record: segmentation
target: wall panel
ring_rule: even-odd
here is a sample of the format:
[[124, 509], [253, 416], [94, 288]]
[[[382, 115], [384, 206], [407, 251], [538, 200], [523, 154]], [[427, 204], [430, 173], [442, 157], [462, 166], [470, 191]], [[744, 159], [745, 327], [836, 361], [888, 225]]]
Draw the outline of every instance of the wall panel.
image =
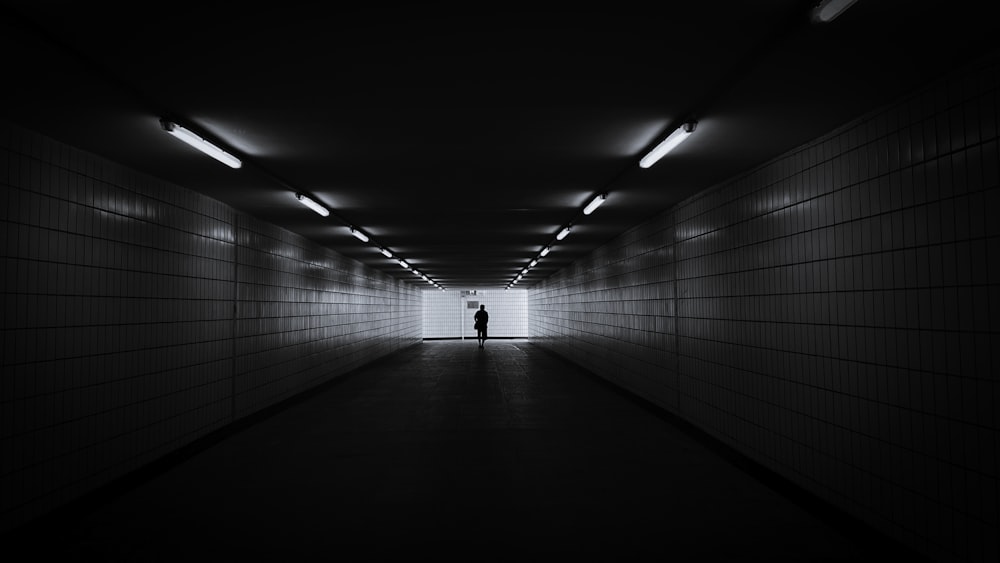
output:
[[[538, 342], [679, 415], [741, 453], [886, 534], [938, 560], [986, 562], [998, 560], [998, 405], [1000, 361], [1000, 221], [1000, 158], [997, 135], [998, 67], [992, 62], [961, 71], [689, 199], [531, 289], [529, 296], [531, 334]], [[655, 265], [639, 267], [634, 258], [655, 251]], [[648, 316], [657, 320], [652, 332], [640, 321]], [[654, 298], [642, 291], [661, 286]], [[650, 246], [653, 232], [665, 235]]]
[[0, 127], [0, 264], [2, 291], [2, 375], [0, 379], [0, 528], [8, 529], [47, 513], [228, 424], [389, 353], [421, 341], [422, 291], [323, 249], [291, 233], [245, 216], [221, 203], [3, 122]]

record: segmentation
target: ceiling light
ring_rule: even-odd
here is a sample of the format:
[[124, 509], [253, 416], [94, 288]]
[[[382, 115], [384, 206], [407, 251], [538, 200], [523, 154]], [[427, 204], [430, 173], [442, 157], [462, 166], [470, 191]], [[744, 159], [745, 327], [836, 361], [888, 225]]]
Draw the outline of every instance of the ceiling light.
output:
[[642, 158], [639, 164], [641, 168], [649, 168], [660, 159], [672, 150], [682, 142], [695, 130], [697, 123], [693, 121], [690, 121], [685, 123], [680, 127], [675, 130], [665, 139], [651, 151], [647, 155]]
[[814, 21], [822, 23], [827, 23], [832, 21], [854, 4], [857, 0], [823, 0], [813, 9], [812, 16]]
[[556, 236], [557, 240], [562, 240], [569, 234], [571, 230], [569, 226], [565, 226]]
[[384, 248], [380, 248], [380, 252], [386, 257], [388, 258], [392, 258], [392, 254], [388, 249]]
[[408, 264], [405, 260], [399, 259], [398, 262], [399, 265], [404, 268], [409, 269], [409, 265]]
[[355, 229], [355, 228], [351, 227], [350, 230], [351, 234], [361, 241], [365, 242], [369, 242], [369, 237], [361, 231]]
[[299, 201], [319, 214], [325, 217], [330, 214], [329, 210], [325, 207], [304, 194], [296, 193], [296, 197]]
[[593, 199], [583, 210], [584, 215], [589, 215], [598, 207], [603, 203], [606, 198], [606, 194], [600, 194]]
[[530, 262], [529, 267], [533, 267], [537, 265], [538, 261], [539, 260], [535, 259]]
[[188, 129], [168, 120], [162, 119], [160, 121], [163, 130], [193, 147], [216, 159], [232, 168], [237, 169], [241, 167], [242, 163], [240, 159], [232, 155]]
[[546, 246], [545, 249], [544, 247], [540, 253], [540, 256], [544, 257], [550, 252], [551, 248], [550, 246]]

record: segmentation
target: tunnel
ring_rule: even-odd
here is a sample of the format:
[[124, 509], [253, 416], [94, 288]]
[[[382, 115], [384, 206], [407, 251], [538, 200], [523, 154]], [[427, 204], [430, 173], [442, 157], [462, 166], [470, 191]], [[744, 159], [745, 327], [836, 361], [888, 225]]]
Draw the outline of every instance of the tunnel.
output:
[[[541, 279], [520, 286], [439, 288], [397, 277], [226, 203], [7, 119], [0, 120], [0, 229], [3, 239], [3, 373], [0, 391], [0, 521], [6, 561], [359, 560], [547, 560], [564, 555], [589, 560], [729, 561], [909, 561], [992, 562], [1000, 558], [998, 464], [1000, 261], [1000, 160], [997, 58], [993, 55], [968, 63], [649, 216]], [[472, 315], [482, 306], [490, 313], [488, 338], [479, 348]]]

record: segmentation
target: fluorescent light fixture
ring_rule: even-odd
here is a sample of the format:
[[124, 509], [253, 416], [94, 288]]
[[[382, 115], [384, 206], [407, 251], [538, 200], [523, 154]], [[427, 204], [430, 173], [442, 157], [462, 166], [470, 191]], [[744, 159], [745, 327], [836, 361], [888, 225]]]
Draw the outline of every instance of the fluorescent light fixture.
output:
[[540, 256], [545, 257], [551, 250], [551, 246], [547, 246], [541, 250], [540, 255]]
[[813, 9], [812, 16], [814, 21], [822, 23], [827, 23], [832, 21], [854, 4], [858, 0], [823, 0]]
[[399, 259], [398, 262], [399, 265], [404, 268], [409, 269], [409, 265], [408, 264], [405, 260]]
[[386, 248], [380, 248], [380, 252], [386, 257], [388, 258], [392, 258], [392, 253]]
[[569, 234], [571, 230], [569, 226], [567, 226], [562, 229], [556, 236], [557, 240], [562, 240]]
[[330, 212], [327, 208], [305, 195], [300, 193], [296, 193], [296, 198], [302, 203], [322, 216], [329, 216]]
[[603, 203], [606, 198], [606, 194], [600, 194], [593, 199], [583, 210], [584, 215], [589, 215], [598, 207]]
[[369, 237], [362, 232], [352, 227], [350, 229], [351, 234], [361, 241], [365, 242], [369, 242]]
[[689, 136], [695, 130], [697, 123], [693, 121], [689, 121], [674, 131], [650, 152], [642, 158], [639, 164], [641, 168], [649, 168], [665, 155], [675, 148]]
[[160, 122], [163, 130], [184, 142], [232, 168], [237, 169], [241, 167], [242, 163], [240, 159], [232, 155], [188, 129], [173, 122], [161, 118]]
[[538, 261], [539, 260], [535, 259], [530, 262], [529, 267], [533, 267], [537, 265]]
[[522, 275], [522, 276], [527, 274], [529, 270], [528, 268], [524, 268], [521, 272], [520, 275]]

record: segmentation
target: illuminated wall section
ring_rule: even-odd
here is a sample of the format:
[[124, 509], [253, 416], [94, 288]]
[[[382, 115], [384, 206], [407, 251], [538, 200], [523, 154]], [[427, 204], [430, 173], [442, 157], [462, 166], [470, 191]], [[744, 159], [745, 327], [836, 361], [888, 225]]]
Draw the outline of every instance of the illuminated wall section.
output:
[[6, 530], [51, 511], [224, 426], [389, 353], [422, 341], [422, 291], [319, 247], [291, 233], [242, 215], [224, 204], [4, 123], [0, 123], [0, 281], [3, 290], [2, 371], [0, 378], [0, 529]]

